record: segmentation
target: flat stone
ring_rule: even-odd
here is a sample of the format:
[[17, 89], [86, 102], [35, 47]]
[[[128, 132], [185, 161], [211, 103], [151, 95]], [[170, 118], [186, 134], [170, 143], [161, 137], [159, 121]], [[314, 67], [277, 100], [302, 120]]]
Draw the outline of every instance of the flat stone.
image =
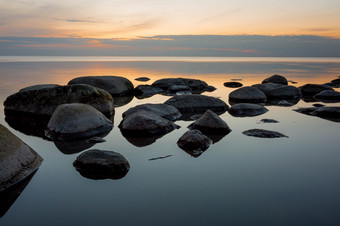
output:
[[143, 105], [138, 105], [134, 107], [129, 109], [122, 114], [123, 118], [124, 118], [128, 115], [132, 114], [140, 110], [143, 110], [150, 111], [162, 117], [171, 121], [174, 121], [181, 117], [182, 115], [179, 111], [178, 109], [171, 105], [165, 104], [141, 104]]
[[150, 80], [150, 78], [146, 77], [140, 77], [135, 79], [136, 81], [140, 81], [145, 82]]
[[177, 142], [178, 146], [189, 154], [194, 157], [198, 157], [199, 156], [206, 150], [207, 150], [212, 143], [212, 140], [206, 136], [202, 134], [202, 132], [196, 129], [188, 131], [181, 136]]
[[288, 138], [289, 137], [281, 133], [274, 131], [259, 129], [252, 129], [242, 132], [242, 133], [248, 136], [251, 136], [261, 138], [279, 138], [284, 137]]
[[269, 110], [268, 109], [261, 105], [248, 103], [239, 103], [231, 106], [228, 111], [232, 116], [239, 117], [250, 117], [260, 115], [265, 113]]
[[242, 87], [244, 85], [242, 83], [238, 82], [225, 82], [224, 85], [225, 87], [234, 88]]
[[254, 87], [248, 87], [250, 86], [246, 87], [243, 87], [233, 91], [233, 92], [230, 93], [229, 97], [229, 101], [239, 103], [266, 103], [267, 99], [266, 95], [260, 90], [258, 88]]
[[287, 80], [284, 76], [280, 75], [276, 75], [278, 74], [274, 75], [265, 79], [264, 79], [262, 83], [273, 83], [285, 85], [288, 85], [288, 81]]
[[335, 122], [340, 122], [340, 107], [329, 107], [323, 106], [325, 107], [311, 107], [294, 109], [294, 111], [304, 114], [314, 116], [320, 117], [320, 118], [328, 120]]
[[314, 99], [319, 100], [340, 100], [340, 92], [339, 92], [332, 90], [325, 90], [313, 96]]
[[261, 118], [260, 123], [279, 123], [279, 121], [272, 119], [262, 119]]

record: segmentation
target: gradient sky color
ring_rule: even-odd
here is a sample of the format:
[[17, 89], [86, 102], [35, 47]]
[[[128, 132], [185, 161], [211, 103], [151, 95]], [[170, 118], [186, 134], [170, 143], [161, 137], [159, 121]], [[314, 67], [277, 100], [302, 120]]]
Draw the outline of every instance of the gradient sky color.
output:
[[284, 1], [272, 0], [152, 0], [60, 0], [56, 1], [46, 0], [0, 0], [0, 36], [39, 37], [64, 37], [103, 38], [107, 39], [116, 38], [137, 38], [141, 36], [170, 35], [294, 35], [310, 35], [340, 37], [340, 0], [288, 0]]

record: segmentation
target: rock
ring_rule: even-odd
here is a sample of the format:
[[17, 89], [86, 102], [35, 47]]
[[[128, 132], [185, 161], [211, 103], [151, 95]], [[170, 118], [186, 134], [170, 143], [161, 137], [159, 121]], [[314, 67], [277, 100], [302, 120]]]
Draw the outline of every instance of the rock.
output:
[[252, 86], [255, 87], [259, 89], [266, 95], [267, 99], [281, 99], [279, 100], [286, 99], [293, 99], [300, 98], [302, 95], [299, 89], [293, 86], [288, 85], [284, 85], [272, 83], [266, 83], [262, 84], [257, 84]]
[[75, 78], [70, 81], [69, 81], [68, 85], [81, 84], [85, 84], [100, 88], [105, 90], [110, 93], [113, 97], [120, 96], [130, 96], [133, 94], [134, 88], [133, 84], [127, 79], [123, 77], [115, 76], [84, 76], [86, 77], [81, 77]]
[[277, 104], [277, 105], [284, 106], [292, 106], [295, 105], [291, 103], [286, 100], [280, 100]]
[[304, 114], [308, 115], [315, 116], [328, 120], [335, 122], [340, 122], [340, 107], [309, 107], [307, 108], [302, 108], [294, 109], [294, 111]]
[[242, 83], [236, 82], [225, 82], [224, 85], [225, 87], [234, 88], [242, 87], [244, 85]]
[[267, 99], [266, 95], [260, 90], [258, 88], [254, 87], [242, 87], [230, 93], [229, 97], [229, 101], [239, 103], [241, 102], [246, 103], [266, 103]]
[[279, 123], [279, 121], [272, 119], [262, 119], [261, 118], [260, 123]]
[[175, 96], [176, 94], [176, 96], [187, 95], [191, 95], [193, 94], [189, 91], [178, 91], [180, 92], [176, 92]]
[[293, 84], [297, 84], [298, 82], [293, 81], [289, 80], [288, 82]]
[[187, 91], [191, 92], [192, 90], [190, 87], [181, 85], [173, 85], [172, 87], [171, 85], [167, 91], [169, 93], [176, 93], [182, 91]]
[[252, 129], [242, 132], [242, 133], [248, 136], [251, 136], [261, 138], [279, 138], [284, 137], [288, 138], [289, 137], [285, 135], [275, 131], [272, 131], [260, 129]]
[[314, 107], [324, 107], [326, 105], [322, 104], [313, 104]]
[[127, 135], [144, 136], [154, 135], [161, 134], [165, 134], [175, 129], [180, 128], [176, 124], [150, 111], [143, 110], [139, 110], [134, 113], [127, 115], [122, 121], [119, 126], [123, 134]]
[[140, 81], [145, 82], [150, 80], [150, 78], [146, 77], [140, 77], [135, 79], [136, 81]]
[[260, 115], [265, 113], [269, 110], [268, 109], [261, 105], [248, 103], [240, 103], [231, 106], [228, 111], [232, 116], [239, 117], [248, 117]]
[[189, 127], [187, 128], [200, 130], [202, 133], [206, 134], [227, 134], [231, 132], [231, 130], [225, 121], [222, 120], [217, 114], [210, 110], [207, 110], [202, 116], [193, 123], [188, 126]]
[[262, 83], [275, 83], [277, 84], [288, 85], [288, 82], [286, 78], [280, 75], [276, 75], [278, 74], [274, 75], [270, 77], [269, 77], [262, 81]]
[[7, 128], [0, 124], [0, 192], [16, 184], [24, 179], [30, 175], [37, 170], [43, 160], [41, 156], [16, 136], [7, 129]]
[[102, 143], [107, 141], [103, 138], [101, 137], [100, 137], [93, 137], [89, 139], [88, 142], [91, 143]]
[[171, 86], [177, 85], [190, 87], [193, 91], [193, 93], [200, 93], [205, 91], [208, 86], [206, 82], [197, 79], [177, 78], [164, 78], [166, 79], [162, 79], [155, 81], [152, 85], [152, 86], [160, 88], [164, 90], [168, 90]]
[[325, 90], [313, 96], [314, 99], [319, 100], [333, 100], [331, 101], [335, 100], [336, 102], [336, 100], [340, 101], [340, 92], [335, 91], [331, 90]]
[[76, 159], [73, 164], [77, 171], [83, 176], [90, 179], [120, 179], [124, 177], [128, 172], [130, 168], [130, 164], [125, 158], [124, 156], [116, 152], [94, 149], [82, 153]]
[[19, 92], [22, 92], [34, 90], [38, 90], [46, 88], [53, 88], [60, 87], [60, 85], [54, 84], [38, 84], [40, 85], [35, 85], [23, 88], [24, 89], [19, 90]]
[[267, 106], [275, 106], [288, 107], [296, 105], [300, 100], [300, 98], [297, 98], [293, 99], [286, 99], [282, 100], [278, 99], [268, 99], [266, 105]]
[[158, 94], [164, 92], [164, 90], [160, 88], [151, 86], [149, 85], [138, 85], [135, 89], [135, 96], [140, 99], [142, 99], [150, 97], [156, 94]]
[[112, 122], [106, 118], [103, 114], [91, 106], [89, 105], [77, 103], [71, 104], [65, 104], [58, 106], [52, 115], [47, 127], [46, 133], [48, 137], [55, 139], [62, 140], [67, 140], [82, 139], [91, 137], [106, 133], [112, 129]]
[[313, 96], [321, 92], [321, 91], [328, 90], [332, 90], [334, 91], [331, 87], [326, 85], [312, 84], [307, 84], [300, 87], [299, 88], [303, 96]]
[[194, 95], [190, 95], [176, 96], [171, 98], [164, 103], [167, 104], [174, 106], [184, 115], [185, 114], [194, 114], [203, 113], [207, 110], [209, 109], [215, 112], [216, 113], [222, 113], [228, 110], [228, 105], [223, 101], [217, 98], [212, 97], [208, 96], [193, 94]]
[[331, 81], [331, 83], [336, 84], [340, 84], [340, 78], [336, 79], [335, 79]]
[[216, 87], [212, 86], [210, 86], [210, 85], [206, 87], [205, 90], [207, 92], [212, 92], [216, 90]]
[[122, 133], [122, 134], [128, 142], [137, 147], [143, 147], [148, 146], [156, 142], [156, 140], [157, 140], [164, 136], [166, 134], [158, 134], [145, 136]]
[[194, 157], [198, 157], [199, 156], [206, 150], [207, 150], [212, 143], [212, 140], [206, 136], [201, 133], [201, 131], [197, 130], [190, 130], [183, 134], [179, 139], [177, 143], [180, 148], [184, 150], [189, 154]]
[[141, 104], [143, 105], [138, 105], [134, 107], [129, 109], [122, 114], [123, 118], [124, 118], [128, 115], [132, 114], [140, 110], [143, 110], [150, 111], [162, 117], [171, 121], [174, 121], [181, 117], [182, 114], [180, 113], [178, 109], [171, 105], [163, 104]]
[[104, 90], [87, 85], [69, 85], [67, 86], [63, 86], [52, 88], [46, 88], [24, 91], [19, 92], [12, 95], [8, 97], [4, 102], [5, 110], [10, 111], [24, 113], [28, 113], [42, 115], [46, 115], [50, 116], [55, 111], [56, 107], [62, 104], [73, 103], [81, 103], [88, 104], [92, 106], [103, 113], [109, 115], [114, 112], [114, 108], [113, 99], [111, 95]]

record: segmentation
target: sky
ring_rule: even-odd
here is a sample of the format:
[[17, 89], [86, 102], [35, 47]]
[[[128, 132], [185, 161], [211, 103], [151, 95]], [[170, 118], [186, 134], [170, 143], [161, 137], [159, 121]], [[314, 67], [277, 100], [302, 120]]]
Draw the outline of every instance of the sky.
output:
[[[240, 54], [247, 55], [270, 55], [257, 46], [253, 40], [263, 36], [261, 43], [276, 38], [277, 42], [284, 37], [293, 41], [298, 37], [296, 44], [307, 37], [310, 43], [313, 36], [319, 44], [321, 37], [324, 46], [327, 40], [327, 46], [334, 44], [334, 40], [340, 39], [340, 0], [288, 0], [284, 1], [272, 0], [151, 0], [53, 0], [0, 0], [0, 55], [11, 55], [20, 54], [20, 48], [26, 54], [53, 54], [53, 50], [64, 48], [69, 50], [61, 54], [71, 55], [69, 48], [74, 48], [74, 55], [96, 53], [102, 55], [110, 55], [105, 48], [111, 48], [111, 54], [116, 56], [118, 51], [123, 55], [154, 55], [157, 48], [160, 55], [179, 54], [179, 50], [192, 50], [191, 46], [184, 46], [183, 36], [188, 44], [202, 40], [201, 50], [187, 54], [220, 55]], [[211, 48], [211, 43], [206, 46], [207, 37], [220, 37], [219, 41], [224, 43]], [[242, 37], [243, 42], [248, 42], [247, 36], [254, 46], [245, 45], [243, 46], [229, 41], [235, 37]], [[152, 46], [146, 51], [144, 46], [136, 46], [136, 41], [144, 45], [151, 40]], [[50, 53], [44, 52], [42, 48], [50, 48]], [[331, 51], [328, 56], [334, 56], [335, 51]], [[203, 54], [205, 48], [210, 50]], [[286, 55], [281, 52], [276, 55]], [[166, 47], [159, 45], [166, 43]], [[322, 52], [320, 56], [326, 54]], [[31, 43], [27, 42], [29, 38]]]

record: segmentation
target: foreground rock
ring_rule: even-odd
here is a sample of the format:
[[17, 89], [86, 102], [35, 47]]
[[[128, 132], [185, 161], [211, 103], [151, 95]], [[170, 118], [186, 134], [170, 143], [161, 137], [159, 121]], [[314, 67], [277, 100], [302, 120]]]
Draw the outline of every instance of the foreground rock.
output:
[[275, 74], [277, 75], [274, 75], [263, 80], [262, 82], [263, 84], [266, 83], [273, 83], [285, 85], [288, 85], [288, 81], [287, 80], [284, 76], [279, 75]]
[[46, 133], [48, 137], [55, 139], [62, 140], [70, 140], [87, 138], [95, 136], [106, 133], [111, 130], [113, 126], [111, 121], [106, 118], [103, 114], [91, 106], [84, 104], [74, 103], [72, 104], [64, 104], [57, 107], [55, 111], [52, 115], [47, 127]]
[[294, 111], [304, 114], [308, 115], [315, 116], [328, 120], [336, 122], [340, 122], [340, 107], [328, 107], [322, 106], [320, 107], [314, 107], [302, 108], [294, 109]]
[[52, 115], [57, 106], [62, 104], [73, 103], [81, 103], [88, 104], [105, 114], [112, 114], [114, 111], [114, 105], [112, 96], [104, 90], [87, 85], [67, 85], [69, 86], [64, 86], [48, 88], [34, 89], [33, 90], [21, 91], [10, 96], [4, 101], [5, 110], [10, 111], [24, 113], [28, 113], [42, 115]]
[[260, 90], [258, 88], [254, 87], [242, 87], [230, 93], [229, 97], [229, 101], [239, 103], [266, 103], [267, 99], [266, 95]]
[[199, 156], [206, 150], [207, 150], [212, 143], [212, 140], [206, 136], [202, 134], [202, 132], [198, 130], [190, 130], [183, 134], [179, 139], [177, 143], [179, 147], [185, 151], [189, 154], [194, 157], [198, 157]]
[[124, 112], [122, 116], [124, 118], [128, 115], [132, 114], [140, 110], [143, 110], [150, 111], [164, 118], [169, 120], [174, 121], [181, 117], [182, 115], [179, 111], [178, 109], [171, 105], [163, 104], [141, 104], [143, 105], [138, 105]]
[[300, 87], [299, 88], [303, 96], [313, 96], [321, 92], [322, 91], [327, 90], [331, 90], [335, 91], [331, 87], [326, 85], [312, 84], [307, 84]]
[[168, 90], [170, 87], [175, 86], [184, 86], [189, 87], [192, 89], [193, 93], [200, 93], [205, 91], [208, 86], [209, 85], [205, 82], [197, 79], [177, 78], [164, 78], [166, 79], [162, 79], [155, 81], [152, 85], [152, 86], [160, 88], [164, 90]]
[[85, 77], [81, 77], [75, 78], [70, 81], [69, 81], [68, 85], [81, 84], [85, 84], [100, 88], [105, 90], [115, 97], [118, 96], [129, 96], [133, 95], [134, 86], [133, 85], [129, 80], [123, 77], [115, 76], [83, 76]]
[[340, 101], [340, 92], [335, 91], [331, 90], [325, 90], [313, 96], [314, 99], [324, 101]]
[[60, 85], [54, 84], [38, 84], [40, 85], [35, 85], [23, 88], [24, 89], [19, 90], [19, 92], [23, 92], [27, 91], [38, 90], [46, 88], [55, 88], [60, 87]]
[[287, 99], [294, 99], [302, 97], [302, 94], [299, 89], [293, 86], [288, 85], [284, 85], [272, 83], [267, 83], [263, 84], [257, 84], [252, 86], [255, 87], [259, 89], [266, 95], [267, 99], [274, 99], [278, 100]]
[[12, 186], [21, 181], [37, 170], [43, 160], [39, 155], [26, 144], [13, 134], [7, 128], [0, 124], [0, 192]]
[[238, 82], [225, 82], [224, 85], [225, 87], [234, 88], [242, 87], [244, 85], [242, 83]]
[[207, 110], [202, 116], [193, 123], [188, 126], [189, 127], [187, 128], [200, 130], [202, 133], [207, 134], [227, 134], [231, 132], [231, 130], [225, 121], [222, 120], [217, 114], [210, 110]]
[[265, 113], [269, 110], [268, 109], [261, 105], [248, 103], [239, 103], [231, 106], [228, 111], [232, 116], [239, 117], [250, 117], [260, 115]]
[[124, 177], [128, 172], [130, 168], [130, 164], [125, 158], [124, 156], [116, 152], [94, 149], [82, 153], [82, 154], [77, 157], [73, 164], [77, 171], [79, 171], [81, 175], [87, 178], [94, 179], [120, 179]]
[[134, 113], [127, 115], [120, 124], [119, 127], [121, 129], [122, 133], [126, 135], [145, 136], [160, 134], [165, 134], [175, 129], [180, 128], [176, 124], [150, 111], [143, 110], [139, 110]]
[[242, 133], [248, 136], [251, 136], [261, 138], [279, 138], [284, 137], [288, 138], [289, 137], [281, 133], [274, 131], [259, 129], [252, 129], [242, 132]]
[[217, 98], [212, 97], [208, 96], [193, 94], [195, 95], [190, 95], [176, 96], [171, 98], [164, 103], [170, 105], [171, 105], [177, 108], [183, 115], [188, 114], [194, 114], [203, 113], [207, 110], [209, 109], [217, 113], [222, 113], [228, 110], [228, 105], [223, 101]]

